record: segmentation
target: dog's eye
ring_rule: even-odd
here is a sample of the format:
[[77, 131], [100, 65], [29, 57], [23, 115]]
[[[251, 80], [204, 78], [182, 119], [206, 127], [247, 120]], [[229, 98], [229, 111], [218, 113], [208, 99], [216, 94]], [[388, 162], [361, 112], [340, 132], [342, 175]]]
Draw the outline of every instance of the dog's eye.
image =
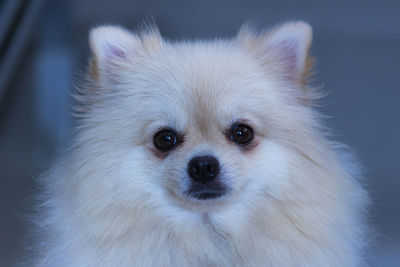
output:
[[253, 130], [250, 126], [243, 124], [235, 124], [231, 129], [230, 135], [230, 139], [234, 142], [241, 145], [245, 145], [250, 144], [254, 137]]
[[176, 133], [173, 130], [165, 129], [158, 132], [154, 135], [154, 139], [153, 141], [156, 148], [161, 151], [165, 152], [172, 149], [177, 143], [178, 141]]

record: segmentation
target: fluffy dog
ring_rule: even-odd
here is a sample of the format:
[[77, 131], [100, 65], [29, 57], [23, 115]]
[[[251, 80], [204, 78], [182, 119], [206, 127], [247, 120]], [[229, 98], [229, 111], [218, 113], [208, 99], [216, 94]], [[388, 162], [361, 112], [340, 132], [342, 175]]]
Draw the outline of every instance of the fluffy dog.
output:
[[87, 82], [79, 95], [79, 124], [69, 152], [43, 178], [44, 189], [39, 220], [36, 266], [320, 266], [364, 266], [363, 251], [365, 240], [364, 208], [367, 202], [366, 194], [358, 182], [358, 166], [343, 146], [329, 140], [320, 122], [320, 116], [312, 105], [318, 94], [308, 83], [312, 65], [309, 53], [312, 37], [311, 27], [303, 22], [290, 22], [260, 33], [244, 26], [234, 39], [224, 40], [170, 42], [163, 39], [155, 27], [134, 33], [117, 26], [103, 26], [91, 30], [89, 39], [92, 56]]

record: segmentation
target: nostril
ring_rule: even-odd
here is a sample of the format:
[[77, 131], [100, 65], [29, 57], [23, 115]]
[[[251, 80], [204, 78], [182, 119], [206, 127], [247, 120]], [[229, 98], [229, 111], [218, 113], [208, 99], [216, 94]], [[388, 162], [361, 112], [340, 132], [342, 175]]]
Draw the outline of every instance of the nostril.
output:
[[198, 167], [196, 164], [191, 164], [190, 167], [189, 173], [191, 173], [196, 176], [197, 176], [199, 172]]
[[190, 177], [196, 181], [203, 182], [201, 183], [206, 183], [212, 181], [219, 173], [219, 164], [218, 160], [214, 157], [210, 156], [203, 156], [199, 157], [196, 157], [191, 160], [188, 165], [188, 172]]
[[206, 171], [211, 174], [215, 174], [216, 172], [216, 166], [214, 165], [209, 165], [206, 167]]

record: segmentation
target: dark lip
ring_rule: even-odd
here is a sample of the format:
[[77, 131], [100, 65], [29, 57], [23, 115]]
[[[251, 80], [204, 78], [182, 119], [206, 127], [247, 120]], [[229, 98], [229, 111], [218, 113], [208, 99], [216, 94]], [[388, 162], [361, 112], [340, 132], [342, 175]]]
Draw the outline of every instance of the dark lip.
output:
[[212, 181], [205, 184], [197, 182], [192, 182], [190, 189], [186, 192], [189, 197], [199, 200], [210, 200], [219, 198], [224, 195], [229, 191], [229, 188], [225, 185], [219, 181]]
[[225, 192], [220, 190], [216, 190], [204, 189], [205, 190], [193, 191], [189, 192], [188, 195], [199, 200], [206, 200], [215, 199], [220, 197], [225, 194]]

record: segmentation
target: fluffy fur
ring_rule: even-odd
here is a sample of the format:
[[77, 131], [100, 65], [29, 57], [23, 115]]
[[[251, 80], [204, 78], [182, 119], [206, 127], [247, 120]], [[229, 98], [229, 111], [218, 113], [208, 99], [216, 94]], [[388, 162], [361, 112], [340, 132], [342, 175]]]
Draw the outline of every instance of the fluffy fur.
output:
[[[154, 28], [136, 34], [115, 26], [98, 27], [90, 32], [90, 45], [93, 55], [89, 71], [89, 81], [79, 96], [79, 125], [70, 152], [43, 177], [44, 192], [39, 220], [39, 236], [35, 266], [297, 266], [366, 266], [362, 254], [365, 242], [364, 210], [367, 200], [366, 194], [358, 182], [358, 167], [341, 145], [328, 140], [319, 120], [319, 115], [311, 105], [317, 94], [307, 85], [312, 63], [308, 53], [312, 37], [310, 26], [302, 22], [289, 22], [264, 33], [257, 33], [244, 26], [236, 38], [229, 40], [171, 42], [164, 40]], [[182, 193], [188, 184], [187, 165], [192, 156], [212, 154], [221, 162], [221, 179], [230, 187], [230, 192], [221, 198], [201, 201], [192, 199]], [[172, 152], [160, 155], [154, 147], [153, 136], [162, 126], [175, 129], [184, 134], [184, 142]], [[236, 120], [244, 121], [254, 129], [255, 137], [251, 148], [244, 150], [228, 140], [224, 131]]]

